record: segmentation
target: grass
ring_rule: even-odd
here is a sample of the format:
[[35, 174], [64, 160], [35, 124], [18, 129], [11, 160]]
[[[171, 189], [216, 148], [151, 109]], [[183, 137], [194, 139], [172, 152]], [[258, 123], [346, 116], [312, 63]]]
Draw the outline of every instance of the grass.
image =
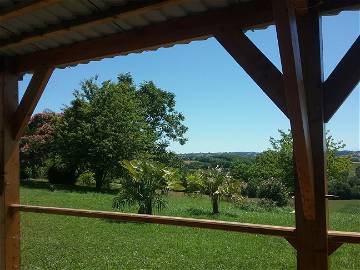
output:
[[[169, 226], [163, 225], [117, 222], [94, 219], [24, 213], [21, 218], [22, 234], [22, 269], [175, 269], [275, 269], [296, 269], [296, 253], [284, 239], [279, 238], [211, 230]], [[205, 198], [183, 196], [172, 194], [169, 198], [169, 206], [160, 214], [167, 215], [224, 220], [290, 226], [294, 226], [294, 216], [287, 208], [268, 211], [247, 211], [239, 209], [225, 202], [221, 203], [221, 214], [215, 217], [210, 214], [210, 202]], [[49, 191], [45, 189], [23, 188], [21, 190], [21, 202], [27, 204], [80, 208], [102, 210], [111, 210], [112, 195], [91, 192]], [[360, 231], [360, 201], [333, 201], [330, 205], [330, 229], [350, 231]], [[331, 269], [360, 269], [360, 245], [344, 245], [331, 256]], [[136, 208], [130, 208], [125, 211], [136, 212]]]

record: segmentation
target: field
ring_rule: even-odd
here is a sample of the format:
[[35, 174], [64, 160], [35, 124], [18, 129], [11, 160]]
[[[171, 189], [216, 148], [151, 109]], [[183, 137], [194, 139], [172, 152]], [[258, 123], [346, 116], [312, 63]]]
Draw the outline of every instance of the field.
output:
[[[23, 213], [21, 217], [22, 239], [21, 251], [22, 269], [163, 269], [180, 270], [195, 269], [295, 269], [296, 261], [294, 249], [283, 239], [279, 238], [211, 230], [187, 228], [159, 225], [116, 222], [103, 220], [38, 214]], [[111, 210], [112, 195], [89, 192], [76, 192], [57, 190], [52, 192], [48, 190], [21, 187], [21, 202], [27, 204], [80, 208], [102, 210]], [[223, 201], [220, 215], [215, 219], [243, 222], [290, 226], [294, 226], [294, 216], [288, 208], [267, 211], [239, 209]], [[195, 198], [182, 195], [172, 194], [169, 198], [169, 206], [160, 214], [209, 219], [215, 217], [210, 214], [210, 202], [205, 197]], [[350, 231], [360, 231], [360, 201], [330, 201], [330, 229]], [[344, 245], [331, 256], [331, 269], [360, 269], [360, 245]], [[137, 209], [126, 209], [134, 213]]]

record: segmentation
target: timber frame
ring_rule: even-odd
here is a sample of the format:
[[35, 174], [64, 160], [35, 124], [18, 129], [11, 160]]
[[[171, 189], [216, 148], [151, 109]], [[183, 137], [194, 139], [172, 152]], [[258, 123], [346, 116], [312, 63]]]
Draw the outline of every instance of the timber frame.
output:
[[[329, 270], [329, 256], [344, 243], [360, 244], [360, 233], [350, 232], [330, 231], [328, 225], [327, 184], [325, 154], [325, 125], [357, 85], [360, 78], [360, 37], [356, 40], [328, 78], [324, 81], [322, 66], [321, 14], [337, 13], [347, 9], [357, 9], [360, 5], [360, 0], [271, 0], [253, 0], [207, 10], [139, 27], [66, 44], [58, 44], [55, 48], [35, 49], [26, 46], [86, 29], [111, 23], [116, 19], [124, 19], [191, 1], [196, 2], [200, 0], [152, 0], [148, 1], [129, 1], [124, 5], [79, 16], [56, 24], [22, 33], [13, 33], [8, 37], [0, 40], [0, 225], [0, 270], [20, 269], [20, 212], [28, 212], [162, 224], [203, 228], [276, 236], [285, 238], [297, 251], [297, 270]], [[104, 58], [184, 43], [214, 36], [224, 48], [284, 114], [289, 118], [294, 142], [294, 157], [297, 180], [295, 201], [296, 213], [296, 227], [288, 227], [157, 216], [24, 205], [19, 203], [19, 156], [18, 143], [54, 69]], [[265, 27], [274, 24], [276, 28], [282, 67], [282, 73], [270, 61], [243, 33], [247, 30]], [[62, 0], [28, 0], [0, 9], [0, 23], [60, 4]], [[20, 103], [18, 103], [18, 82], [24, 73], [34, 73], [31, 81]], [[27, 48], [26, 52], [16, 53], [21, 48]]]

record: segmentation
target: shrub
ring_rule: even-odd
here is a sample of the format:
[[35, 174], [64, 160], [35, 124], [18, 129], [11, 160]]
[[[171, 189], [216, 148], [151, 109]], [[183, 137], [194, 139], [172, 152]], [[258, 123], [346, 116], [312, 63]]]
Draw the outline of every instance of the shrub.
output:
[[66, 165], [62, 163], [54, 163], [49, 169], [47, 175], [49, 182], [53, 184], [58, 184], [71, 185], [75, 184], [76, 180], [75, 170]]
[[357, 178], [360, 178], [360, 166], [357, 166], [356, 170], [355, 168], [355, 174]]
[[277, 206], [283, 206], [287, 205], [289, 196], [289, 194], [285, 186], [278, 180], [274, 178], [269, 179], [261, 182], [258, 188], [258, 194], [259, 198], [267, 199], [272, 201], [276, 203]]
[[87, 171], [85, 172], [80, 174], [77, 180], [77, 182], [83, 185], [90, 186], [95, 186], [96, 184], [95, 178], [95, 174], [93, 172]]

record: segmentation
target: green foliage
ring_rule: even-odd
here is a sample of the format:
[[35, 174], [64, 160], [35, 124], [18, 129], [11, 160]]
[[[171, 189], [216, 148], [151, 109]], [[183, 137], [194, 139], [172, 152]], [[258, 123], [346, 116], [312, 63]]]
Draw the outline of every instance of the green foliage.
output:
[[63, 117], [56, 127], [56, 150], [64, 161], [77, 167], [79, 171], [94, 171], [97, 189], [102, 188], [110, 179], [121, 176], [124, 170], [118, 166], [118, 162], [122, 160], [132, 160], [140, 157], [151, 158], [160, 157], [162, 161], [167, 159], [166, 148], [171, 140], [185, 143], [184, 134], [187, 128], [182, 124], [184, 117], [175, 110], [175, 94], [158, 89], [152, 82], [145, 82], [138, 89], [129, 74], [118, 75], [118, 79], [115, 83], [109, 80], [98, 84], [96, 77], [82, 82], [80, 91], [75, 91], [74, 98], [70, 105], [63, 110]]
[[[295, 179], [293, 161], [293, 143], [290, 131], [286, 132], [279, 130], [279, 139], [270, 138], [271, 148], [257, 155], [254, 161], [250, 161], [238, 160], [233, 163], [231, 169], [232, 174], [247, 183], [247, 187], [244, 191], [246, 195], [252, 197], [256, 196], [260, 183], [272, 178], [277, 179], [282, 183], [289, 193], [293, 193], [295, 188]], [[328, 132], [326, 138], [327, 154], [326, 152], [327, 162], [327, 173], [329, 181], [329, 192], [335, 195], [344, 194], [354, 187], [346, 183], [349, 179], [351, 166], [350, 155], [345, 155], [339, 156], [338, 154], [345, 146], [342, 141], [336, 141]], [[346, 197], [351, 196], [352, 191]]]
[[50, 183], [55, 184], [73, 185], [76, 181], [76, 178], [75, 169], [66, 165], [65, 163], [56, 162], [49, 168], [48, 172], [47, 177]]
[[77, 182], [80, 184], [88, 186], [92, 186], [96, 185], [95, 176], [95, 174], [93, 172], [87, 171], [83, 173], [81, 173], [78, 177]]
[[226, 172], [220, 167], [210, 168], [206, 170], [199, 170], [192, 174], [187, 177], [188, 190], [194, 192], [198, 192], [209, 196], [211, 200], [212, 204], [212, 214], [219, 214], [219, 207], [220, 199], [223, 197], [228, 199], [235, 203], [238, 203], [242, 201], [243, 197], [241, 196], [241, 192], [243, 187], [243, 183], [239, 181], [234, 179], [230, 174]]
[[123, 161], [122, 166], [127, 170], [127, 176], [122, 179], [119, 194], [113, 199], [113, 208], [118, 209], [123, 209], [127, 206], [138, 205], [138, 214], [152, 214], [153, 205], [159, 210], [160, 210], [166, 207], [166, 201], [164, 195], [167, 191], [169, 179], [171, 178], [172, 172], [164, 167], [163, 165], [154, 161], [144, 160], [135, 160], [131, 161]]
[[355, 176], [351, 177], [347, 177], [339, 180], [333, 180], [329, 182], [329, 193], [340, 197], [340, 199], [360, 199], [360, 178], [359, 178]]
[[357, 166], [355, 170], [355, 173], [356, 177], [360, 179], [360, 166]]
[[282, 182], [274, 178], [270, 178], [267, 180], [265, 180], [260, 183], [258, 190], [258, 196], [259, 198], [263, 198], [274, 202], [276, 205], [281, 207], [287, 205], [289, 196], [288, 192], [286, 188]]

